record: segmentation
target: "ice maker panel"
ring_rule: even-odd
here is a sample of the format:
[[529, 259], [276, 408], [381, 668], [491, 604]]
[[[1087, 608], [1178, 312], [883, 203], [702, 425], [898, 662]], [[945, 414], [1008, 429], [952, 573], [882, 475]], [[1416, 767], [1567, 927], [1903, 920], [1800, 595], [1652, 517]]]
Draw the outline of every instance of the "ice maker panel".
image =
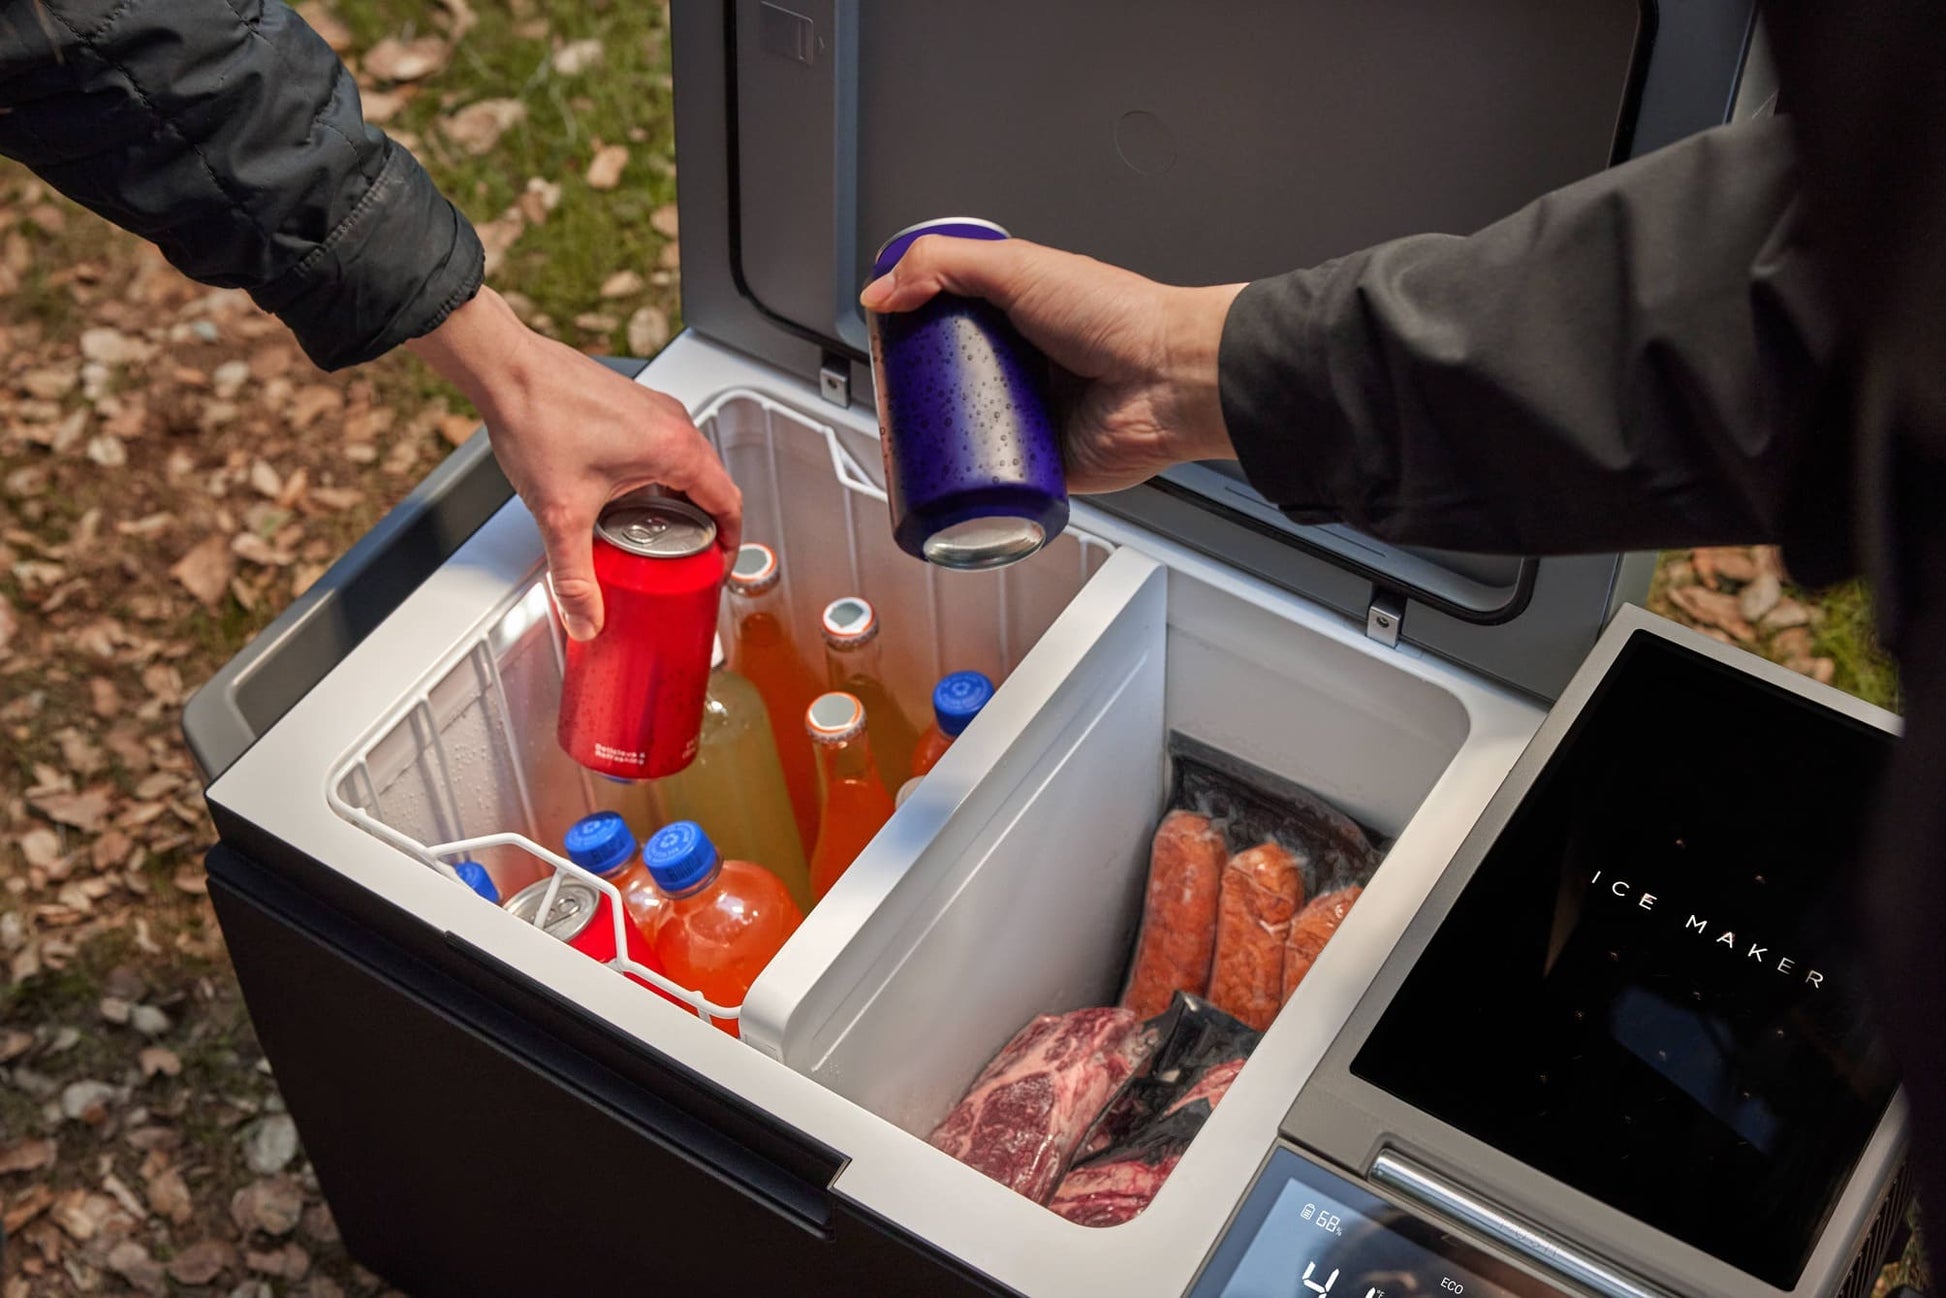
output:
[[1351, 1064], [1353, 1074], [1550, 1175], [1784, 1290], [1790, 1290], [1896, 1089], [1896, 1075], [1867, 1010], [1860, 940], [1848, 924], [1862, 813], [1893, 736], [1658, 637], [1637, 632], [1506, 826]]

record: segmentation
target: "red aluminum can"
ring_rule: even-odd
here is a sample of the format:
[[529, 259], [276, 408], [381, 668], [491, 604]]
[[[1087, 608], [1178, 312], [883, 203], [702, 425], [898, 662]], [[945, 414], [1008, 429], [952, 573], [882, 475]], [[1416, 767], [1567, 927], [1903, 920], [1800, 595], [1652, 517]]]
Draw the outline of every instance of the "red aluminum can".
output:
[[[539, 927], [555, 938], [605, 964], [615, 959], [618, 953], [615, 943], [614, 904], [607, 893], [580, 879], [565, 875], [560, 881], [552, 908]], [[627, 959], [659, 975], [667, 974], [645, 936], [625, 917], [622, 925]], [[534, 923], [551, 879], [545, 878], [522, 889], [504, 905], [506, 909], [528, 923]], [[623, 975], [693, 1013], [693, 1009], [635, 973], [622, 969]]]
[[582, 766], [615, 779], [658, 779], [684, 769], [695, 758], [709, 677], [724, 568], [712, 519], [691, 504], [665, 496], [637, 494], [609, 504], [595, 528], [594, 567], [605, 605], [605, 627], [593, 641], [567, 641], [558, 737], [561, 747]]

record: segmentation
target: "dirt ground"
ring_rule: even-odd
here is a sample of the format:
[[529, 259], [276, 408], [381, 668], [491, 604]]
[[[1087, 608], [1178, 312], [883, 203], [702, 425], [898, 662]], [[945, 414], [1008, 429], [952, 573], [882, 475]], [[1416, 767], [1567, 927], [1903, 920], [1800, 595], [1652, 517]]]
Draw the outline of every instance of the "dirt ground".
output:
[[[0, 1212], [7, 1240], [0, 1298], [76, 1293], [348, 1295], [387, 1292], [346, 1255], [248, 1021], [205, 892], [200, 856], [213, 839], [194, 769], [178, 735], [182, 701], [474, 428], [474, 417], [403, 357], [342, 375], [322, 375], [245, 296], [188, 283], [143, 243], [108, 229], [16, 168], [0, 166], [0, 752]], [[489, 234], [498, 281], [542, 327], [593, 349], [650, 351], [675, 321], [678, 266], [661, 11], [595, 5], [542, 15], [531, 2], [475, 16], [466, 5], [363, 1], [306, 12], [360, 68], [367, 92]], [[1652, 602], [1657, 609], [1881, 702], [1896, 697], [1891, 673], [1870, 645], [1864, 596], [1854, 589], [1817, 599], [1791, 587], [1767, 550], [1679, 552], [1665, 559]], [[653, 84], [635, 96], [580, 86], [604, 55]], [[444, 51], [426, 72], [399, 60]]]

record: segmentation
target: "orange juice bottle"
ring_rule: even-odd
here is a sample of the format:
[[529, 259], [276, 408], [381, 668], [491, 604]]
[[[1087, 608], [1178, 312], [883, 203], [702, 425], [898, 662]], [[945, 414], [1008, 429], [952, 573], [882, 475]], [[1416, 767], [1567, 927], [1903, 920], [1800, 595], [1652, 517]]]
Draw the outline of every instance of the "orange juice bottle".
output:
[[612, 811], [600, 811], [575, 821], [564, 837], [567, 859], [615, 885], [621, 895], [623, 905], [643, 936], [652, 943], [664, 910], [664, 900], [636, 852], [637, 841], [621, 815]]
[[819, 800], [816, 760], [800, 719], [822, 689], [794, 642], [782, 602], [781, 571], [776, 553], [767, 545], [750, 543], [741, 546], [728, 585], [731, 635], [728, 653], [729, 666], [756, 687], [764, 701], [769, 724], [782, 766], [803, 851], [808, 851], [816, 839]]
[[822, 794], [820, 829], [809, 866], [813, 896], [821, 899], [893, 814], [894, 804], [873, 757], [865, 707], [851, 693], [835, 692], [822, 695], [808, 710], [805, 728], [818, 749]]
[[722, 641], [719, 636], [706, 698], [697, 755], [687, 768], [656, 783], [663, 820], [692, 820], [706, 827], [722, 853], [763, 866], [782, 878], [802, 909], [812, 904], [806, 860], [763, 701], [752, 683], [724, 666]]
[[916, 746], [910, 774], [914, 777], [923, 776], [935, 765], [954, 741], [993, 696], [995, 688], [990, 678], [977, 671], [963, 671], [949, 674], [940, 680], [932, 695], [934, 722], [920, 738]]
[[[654, 940], [656, 953], [671, 979], [724, 1008], [739, 1006], [761, 972], [804, 918], [782, 882], [770, 871], [752, 863], [722, 859], [703, 830], [692, 821], [676, 821], [656, 832], [642, 850], [647, 869], [664, 898], [664, 913]], [[735, 1020], [718, 1020], [718, 1027], [740, 1036]]]
[[859, 596], [848, 596], [828, 604], [820, 621], [826, 648], [829, 690], [850, 693], [861, 703], [868, 721], [871, 744], [887, 793], [892, 795], [909, 774], [919, 732], [898, 705], [884, 681], [877, 614], [871, 603]]

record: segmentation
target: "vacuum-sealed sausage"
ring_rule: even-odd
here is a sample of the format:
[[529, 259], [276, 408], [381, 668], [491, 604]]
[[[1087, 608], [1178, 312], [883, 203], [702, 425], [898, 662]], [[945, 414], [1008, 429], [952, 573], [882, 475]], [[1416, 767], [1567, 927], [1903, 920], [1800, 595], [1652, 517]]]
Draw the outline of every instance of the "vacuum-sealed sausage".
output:
[[1154, 836], [1141, 933], [1122, 1004], [1143, 1020], [1163, 1013], [1177, 990], [1201, 997], [1207, 991], [1215, 945], [1220, 877], [1229, 853], [1223, 836], [1204, 815], [1177, 810], [1166, 817]]
[[1253, 1029], [1266, 1029], [1281, 1005], [1286, 944], [1292, 921], [1304, 901], [1303, 862], [1288, 849], [1271, 840], [1233, 856], [1223, 870], [1220, 889], [1215, 953], [1208, 998], [1215, 1005]]
[[1314, 898], [1298, 915], [1292, 923], [1285, 949], [1282, 983], [1282, 1000], [1287, 1001], [1305, 976], [1362, 891], [1357, 885]]

